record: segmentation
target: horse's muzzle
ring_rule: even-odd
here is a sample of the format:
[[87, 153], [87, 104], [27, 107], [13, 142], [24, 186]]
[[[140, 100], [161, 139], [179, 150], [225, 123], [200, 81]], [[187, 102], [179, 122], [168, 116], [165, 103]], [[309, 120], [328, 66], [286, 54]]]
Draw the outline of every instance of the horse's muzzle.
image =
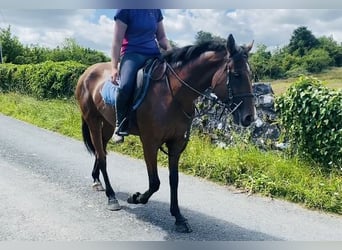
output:
[[234, 111], [232, 115], [233, 115], [233, 119], [234, 123], [238, 125], [242, 125], [243, 127], [247, 127], [251, 125], [255, 120], [255, 114], [253, 113], [241, 114], [240, 110], [235, 110], [237, 111]]

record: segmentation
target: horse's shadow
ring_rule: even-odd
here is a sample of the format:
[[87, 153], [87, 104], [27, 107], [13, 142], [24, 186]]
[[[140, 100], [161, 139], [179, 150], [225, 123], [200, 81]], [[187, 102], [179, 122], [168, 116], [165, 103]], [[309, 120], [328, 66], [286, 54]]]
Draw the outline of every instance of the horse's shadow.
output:
[[116, 194], [122, 206], [122, 210], [128, 213], [135, 215], [136, 219], [150, 223], [154, 226], [160, 228], [167, 233], [164, 240], [184, 240], [207, 241], [275, 241], [284, 240], [274, 236], [244, 228], [229, 222], [220, 220], [214, 217], [203, 214], [189, 209], [181, 208], [183, 213], [188, 219], [193, 231], [191, 234], [185, 234], [179, 233], [175, 231], [174, 222], [174, 217], [172, 217], [169, 211], [169, 204], [151, 199], [149, 201], [146, 205], [140, 205], [129, 204], [125, 201], [129, 195], [129, 194], [122, 192], [117, 192]]

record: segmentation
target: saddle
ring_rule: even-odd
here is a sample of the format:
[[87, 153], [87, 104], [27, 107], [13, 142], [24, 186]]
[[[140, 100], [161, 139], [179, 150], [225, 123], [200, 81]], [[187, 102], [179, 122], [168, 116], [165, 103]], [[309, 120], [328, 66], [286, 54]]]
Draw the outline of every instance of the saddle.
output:
[[[136, 117], [135, 112], [143, 102], [150, 87], [151, 80], [160, 80], [165, 77], [166, 67], [166, 62], [158, 57], [147, 60], [144, 66], [137, 72], [136, 81], [136, 86], [132, 97], [132, 101], [126, 118], [128, 121], [130, 128], [136, 124]], [[100, 93], [105, 104], [109, 105], [114, 107], [116, 102], [116, 91], [118, 90], [118, 86], [113, 84], [110, 80], [106, 80], [104, 84], [100, 92]]]
[[166, 62], [160, 58], [158, 57], [156, 58], [150, 59], [145, 63], [144, 67], [139, 70], [137, 74], [136, 87], [133, 96], [133, 100], [132, 111], [138, 110], [137, 109], [143, 101], [145, 97], [150, 86], [150, 81], [153, 80], [160, 80], [164, 77], [165, 77], [166, 66]]
[[[150, 86], [150, 80], [160, 80], [165, 77], [166, 65], [165, 61], [159, 58], [148, 59], [145, 64], [137, 73], [136, 82], [136, 86], [132, 97], [133, 101], [131, 110], [134, 111], [138, 108], [143, 101], [145, 97]], [[115, 106], [115, 101], [116, 93], [118, 86], [113, 84], [110, 80], [106, 80], [104, 84], [100, 92], [100, 93], [105, 104], [112, 106]]]

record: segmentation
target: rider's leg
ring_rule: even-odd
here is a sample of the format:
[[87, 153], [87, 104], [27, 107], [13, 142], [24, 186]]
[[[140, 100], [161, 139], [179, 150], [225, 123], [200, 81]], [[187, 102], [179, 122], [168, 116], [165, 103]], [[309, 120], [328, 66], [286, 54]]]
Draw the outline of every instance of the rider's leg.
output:
[[128, 53], [124, 55], [120, 64], [120, 80], [119, 87], [117, 91], [116, 101], [116, 105], [115, 105], [117, 117], [116, 118], [116, 123], [115, 134], [120, 136], [124, 136], [128, 135], [128, 122], [126, 118], [130, 107], [133, 92], [135, 87], [137, 71], [143, 66], [145, 62], [149, 57], [149, 56], [133, 53]]

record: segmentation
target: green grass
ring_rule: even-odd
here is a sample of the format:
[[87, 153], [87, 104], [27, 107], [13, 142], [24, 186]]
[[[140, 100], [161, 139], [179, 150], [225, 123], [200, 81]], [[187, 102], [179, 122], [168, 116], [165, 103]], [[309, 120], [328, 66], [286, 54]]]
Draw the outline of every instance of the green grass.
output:
[[[185, 173], [207, 179], [225, 185], [232, 185], [244, 191], [287, 200], [301, 204], [309, 208], [335, 213], [342, 214], [342, 173], [337, 171], [329, 173], [322, 172], [318, 167], [295, 158], [288, 158], [283, 152], [269, 151], [262, 151], [253, 146], [242, 141], [236, 146], [223, 149], [212, 145], [207, 137], [193, 133], [187, 148], [180, 159], [180, 170]], [[80, 112], [74, 100], [52, 100], [40, 101], [35, 98], [13, 94], [0, 94], [0, 113], [4, 114], [77, 139], [81, 139]], [[128, 136], [124, 144], [116, 145], [110, 143], [108, 149], [142, 159], [142, 149], [138, 137]], [[161, 152], [158, 159], [160, 166], [167, 166], [167, 157]]]
[[[319, 79], [326, 84], [327, 87], [337, 89], [342, 89], [342, 67], [335, 67], [324, 72], [317, 74], [310, 75]], [[284, 93], [291, 84], [297, 80], [297, 78], [289, 78], [287, 79], [273, 80], [269, 81], [276, 95], [278, 95]]]
[[34, 98], [13, 93], [8, 94], [0, 94], [0, 112], [2, 113], [16, 118], [59, 133], [81, 139], [82, 137], [80, 129], [80, 115], [78, 107], [74, 101], [66, 100], [51, 100], [39, 101]]

